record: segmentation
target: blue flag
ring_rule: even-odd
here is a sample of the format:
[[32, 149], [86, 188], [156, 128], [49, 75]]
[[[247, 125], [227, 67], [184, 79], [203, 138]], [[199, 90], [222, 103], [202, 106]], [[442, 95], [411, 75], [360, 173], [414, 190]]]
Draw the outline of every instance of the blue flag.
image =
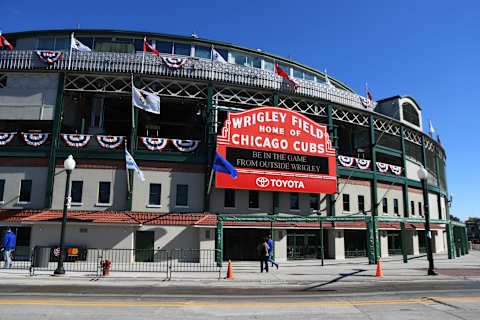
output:
[[216, 153], [213, 164], [213, 170], [223, 173], [229, 174], [232, 178], [236, 179], [238, 172], [233, 165], [217, 153]]
[[139, 177], [141, 181], [145, 181], [144, 175], [138, 166], [133, 158], [127, 150], [125, 150], [126, 162], [126, 168], [128, 169], [132, 169], [136, 171], [138, 176]]

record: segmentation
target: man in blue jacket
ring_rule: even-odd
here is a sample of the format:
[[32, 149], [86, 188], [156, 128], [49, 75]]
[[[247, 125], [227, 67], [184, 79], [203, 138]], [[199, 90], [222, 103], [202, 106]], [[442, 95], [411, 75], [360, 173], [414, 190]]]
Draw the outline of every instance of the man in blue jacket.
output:
[[12, 232], [10, 227], [7, 227], [5, 236], [2, 243], [2, 249], [4, 253], [5, 266], [3, 267], [7, 268], [11, 268], [12, 264], [11, 254], [12, 252], [15, 248], [16, 241], [16, 237], [14, 233]]
[[273, 255], [273, 241], [271, 236], [269, 233], [268, 238], [269, 252], [268, 262], [272, 262], [272, 268], [274, 264], [278, 270], [278, 268], [279, 266], [277, 262], [274, 261], [272, 257]]

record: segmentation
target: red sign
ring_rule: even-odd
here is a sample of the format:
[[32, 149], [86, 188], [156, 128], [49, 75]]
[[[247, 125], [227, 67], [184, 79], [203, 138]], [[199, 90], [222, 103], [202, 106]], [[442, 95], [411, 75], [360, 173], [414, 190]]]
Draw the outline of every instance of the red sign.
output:
[[335, 193], [337, 189], [336, 164], [335, 152], [326, 127], [317, 123], [301, 114], [287, 109], [275, 107], [261, 107], [235, 113], [230, 112], [217, 142], [217, 152], [235, 167], [238, 172], [236, 180], [227, 174], [216, 172], [216, 186], [223, 188], [314, 193]]

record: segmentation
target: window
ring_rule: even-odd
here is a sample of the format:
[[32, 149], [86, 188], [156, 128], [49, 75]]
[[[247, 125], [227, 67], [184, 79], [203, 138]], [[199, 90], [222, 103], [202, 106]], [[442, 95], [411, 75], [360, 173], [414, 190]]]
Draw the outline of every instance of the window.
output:
[[249, 208], [259, 208], [259, 194], [258, 190], [249, 190]]
[[178, 184], [176, 190], [176, 205], [179, 206], [188, 206], [188, 185], [180, 184]]
[[319, 194], [315, 194], [311, 193], [310, 196], [310, 208], [315, 210], [319, 210]]
[[382, 199], [383, 213], [388, 213], [388, 202], [387, 198], [384, 198]]
[[261, 59], [254, 57], [245, 55], [238, 53], [232, 52], [232, 54], [233, 62], [236, 64], [253, 67], [257, 68], [261, 68]]
[[155, 41], [155, 47], [158, 52], [163, 53], [171, 54], [172, 52], [173, 43], [169, 42], [157, 41]]
[[350, 210], [350, 202], [349, 195], [347, 194], [343, 194], [343, 211], [349, 212]]
[[158, 206], [161, 205], [161, 184], [155, 184], [151, 183], [150, 185], [149, 198], [149, 205], [154, 205]]
[[268, 70], [269, 71], [274, 72], [274, 65], [273, 61], [265, 60], [264, 61], [264, 70]]
[[406, 102], [402, 104], [402, 109], [403, 119], [417, 126], [419, 126], [420, 122], [419, 121], [419, 116], [417, 111], [415, 107], [411, 104], [407, 102]]
[[304, 76], [303, 72], [295, 68], [293, 68], [293, 76], [296, 78], [303, 79], [303, 74]]
[[362, 195], [358, 195], [358, 211], [362, 213], [365, 213], [365, 203], [364, 196]]
[[83, 181], [72, 181], [72, 188], [71, 193], [72, 203], [81, 203], [82, 201], [83, 183]]
[[297, 193], [291, 192], [290, 195], [290, 209], [297, 210], [299, 209], [299, 194]]
[[394, 209], [394, 213], [398, 215], [399, 214], [398, 199], [393, 199]]
[[122, 53], [133, 53], [135, 49], [132, 39], [126, 39], [122, 38], [114, 40], [113, 38], [95, 38], [94, 47], [95, 51], [103, 52]]
[[110, 202], [110, 182], [99, 182], [98, 202], [98, 203], [105, 204], [109, 204]]
[[414, 201], [411, 201], [411, 214], [412, 216], [415, 215], [415, 208]]
[[314, 81], [314, 75], [306, 73], [304, 73], [304, 79], [307, 80]]
[[40, 50], [54, 50], [55, 48], [55, 38], [39, 38], [38, 40], [38, 44], [37, 48]]
[[235, 206], [235, 189], [224, 189], [224, 207], [227, 208], [234, 208]]
[[423, 216], [422, 208], [422, 204], [420, 201], [418, 204], [418, 211], [420, 216]]
[[188, 44], [174, 43], [174, 53], [180, 55], [190, 56], [191, 52], [191, 48], [190, 44]]
[[5, 180], [0, 180], [0, 202], [3, 202], [4, 200], [4, 192]]
[[203, 58], [207, 59], [211, 59], [211, 50], [209, 47], [199, 46], [195, 46], [195, 57]]
[[22, 180], [21, 183], [19, 201], [22, 202], [30, 202], [31, 198], [32, 180]]

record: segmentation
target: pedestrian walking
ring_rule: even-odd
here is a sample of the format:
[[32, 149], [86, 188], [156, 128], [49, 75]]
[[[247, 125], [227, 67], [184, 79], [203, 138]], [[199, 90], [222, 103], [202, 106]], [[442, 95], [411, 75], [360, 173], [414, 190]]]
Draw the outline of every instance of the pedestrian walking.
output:
[[277, 262], [274, 261], [272, 257], [273, 255], [273, 241], [271, 236], [270, 233], [268, 237], [268, 241], [267, 243], [269, 246], [269, 253], [268, 262], [271, 262], [272, 266], [271, 264], [272, 268], [275, 265], [278, 271], [279, 266]]
[[12, 232], [10, 227], [7, 227], [5, 236], [4, 237], [1, 250], [2, 250], [4, 254], [5, 268], [11, 268], [12, 264], [12, 252], [15, 250], [16, 238], [15, 234]]
[[268, 261], [269, 253], [268, 238], [264, 237], [266, 238], [263, 238], [261, 243], [257, 246], [257, 250], [260, 262], [260, 267], [261, 273], [262, 273], [264, 269], [267, 273], [268, 271]]

